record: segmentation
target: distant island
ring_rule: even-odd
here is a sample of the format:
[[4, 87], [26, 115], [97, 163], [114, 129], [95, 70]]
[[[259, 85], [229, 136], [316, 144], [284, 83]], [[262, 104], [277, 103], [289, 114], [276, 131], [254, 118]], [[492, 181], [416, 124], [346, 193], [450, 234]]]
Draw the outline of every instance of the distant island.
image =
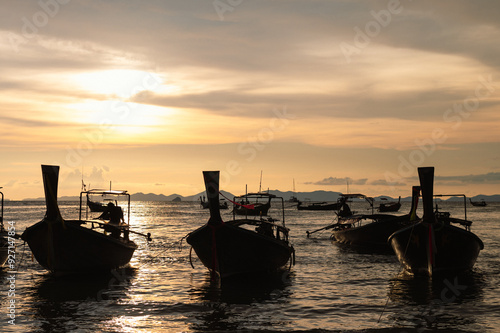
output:
[[[285, 201], [295, 196], [299, 201], [324, 202], [335, 202], [341, 194], [340, 192], [328, 191], [321, 190], [310, 192], [294, 192], [290, 191], [284, 192], [277, 190], [269, 190], [270, 193], [284, 198]], [[195, 202], [200, 200], [200, 197], [206, 197], [206, 193], [204, 192], [189, 196], [183, 196], [175, 193], [170, 195], [137, 192], [139, 193], [131, 194], [131, 201], [138, 201], [188, 201]], [[487, 202], [500, 202], [500, 195], [477, 195], [469, 198], [475, 201], [483, 200]], [[79, 196], [63, 196], [58, 198], [59, 201], [78, 201], [80, 200]], [[397, 200], [399, 199], [384, 195], [379, 195], [381, 196], [374, 197], [375, 201], [381, 201], [382, 198], [389, 200]], [[445, 199], [442, 201], [463, 201], [463, 197], [450, 197], [452, 198]], [[225, 191], [220, 192], [226, 197], [231, 199], [235, 196], [233, 194]], [[23, 199], [22, 201], [43, 201], [46, 199], [42, 197], [40, 198]], [[401, 197], [401, 201], [411, 202], [411, 196]]]

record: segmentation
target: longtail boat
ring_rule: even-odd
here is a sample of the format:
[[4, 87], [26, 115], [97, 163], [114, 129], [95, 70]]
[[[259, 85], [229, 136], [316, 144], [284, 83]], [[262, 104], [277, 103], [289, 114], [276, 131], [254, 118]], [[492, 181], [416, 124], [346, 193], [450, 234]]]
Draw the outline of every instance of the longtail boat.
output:
[[28, 243], [35, 258], [41, 266], [53, 273], [71, 273], [97, 271], [107, 271], [122, 267], [128, 264], [137, 248], [137, 244], [128, 238], [130, 232], [146, 236], [129, 229], [130, 207], [130, 197], [124, 190], [122, 194], [128, 196], [128, 218], [126, 223], [119, 214], [115, 214], [120, 207], [115, 206], [109, 221], [102, 219], [82, 220], [82, 195], [86, 192], [80, 194], [80, 215], [78, 220], [65, 220], [61, 215], [57, 200], [59, 166], [47, 165], [42, 165], [42, 171], [46, 205], [46, 214], [41, 221], [27, 228], [20, 237]]
[[[396, 231], [414, 223], [418, 221], [416, 213], [420, 191], [418, 186], [412, 187], [412, 204], [409, 213], [405, 215], [377, 214], [361, 214], [357, 214], [349, 216], [338, 216], [338, 222], [332, 227], [332, 232], [331, 239], [339, 243], [348, 245], [372, 252], [393, 252], [387, 241], [390, 235]], [[373, 203], [370, 197], [366, 199], [369, 203]], [[367, 198], [364, 196], [358, 195], [358, 199], [362, 197]]]
[[[465, 215], [464, 219], [452, 218], [448, 212], [433, 211], [433, 195], [434, 167], [418, 168], [418, 172], [421, 186], [424, 212], [424, 216], [418, 223], [395, 232], [390, 236], [389, 241], [399, 260], [408, 272], [417, 275], [423, 274], [431, 276], [440, 273], [458, 273], [472, 269], [480, 252], [485, 246], [479, 237], [472, 233], [470, 229], [472, 222], [467, 220], [464, 194], [464, 208]], [[458, 227], [452, 224], [462, 225], [462, 227]]]
[[188, 234], [186, 240], [190, 244], [201, 261], [214, 275], [224, 279], [232, 276], [243, 275], [247, 273], [272, 273], [284, 268], [288, 262], [292, 263], [295, 251], [289, 242], [289, 230], [285, 227], [284, 204], [283, 198], [273, 196], [272, 199], [281, 199], [283, 218], [280, 224], [270, 218], [266, 219], [260, 218], [245, 218], [223, 221], [220, 214], [219, 205], [219, 171], [204, 171], [203, 173], [209, 205], [210, 217], [206, 224]]

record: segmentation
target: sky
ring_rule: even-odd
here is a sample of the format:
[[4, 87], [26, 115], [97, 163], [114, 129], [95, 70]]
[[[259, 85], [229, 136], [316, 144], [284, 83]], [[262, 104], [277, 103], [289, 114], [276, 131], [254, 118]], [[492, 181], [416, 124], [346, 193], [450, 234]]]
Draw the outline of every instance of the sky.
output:
[[500, 194], [500, 43], [500, 3], [493, 1], [434, 1], [230, 0], [84, 1], [76, 0], [0, 1], [0, 186], [7, 199], [16, 200], [43, 196], [40, 164], [60, 165], [59, 195], [79, 195], [82, 179], [89, 187], [118, 189], [146, 193], [192, 195], [204, 190], [202, 170], [221, 170], [221, 189], [237, 194], [262, 189], [305, 192], [317, 190], [361, 192], [367, 195], [410, 196], [411, 186], [418, 184], [417, 167], [435, 166], [435, 193]]

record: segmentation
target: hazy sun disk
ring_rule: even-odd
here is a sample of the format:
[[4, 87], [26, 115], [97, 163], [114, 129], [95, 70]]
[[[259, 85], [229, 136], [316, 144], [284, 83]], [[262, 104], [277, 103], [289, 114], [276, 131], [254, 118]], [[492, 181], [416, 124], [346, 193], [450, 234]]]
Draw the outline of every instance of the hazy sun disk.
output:
[[152, 91], [159, 92], [165, 89], [162, 85], [162, 78], [157, 74], [144, 71], [132, 70], [115, 69], [96, 72], [76, 74], [72, 79], [82, 88], [89, 91], [101, 94], [112, 95], [122, 98], [129, 98], [143, 91]]

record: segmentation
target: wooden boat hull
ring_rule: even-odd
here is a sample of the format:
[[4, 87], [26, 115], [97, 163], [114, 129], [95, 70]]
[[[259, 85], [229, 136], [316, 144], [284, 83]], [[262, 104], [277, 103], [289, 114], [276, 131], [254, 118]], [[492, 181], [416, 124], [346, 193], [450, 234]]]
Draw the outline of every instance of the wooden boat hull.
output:
[[399, 203], [393, 203], [389, 204], [380, 204], [379, 209], [380, 212], [396, 212], [400, 210], [401, 204]]
[[214, 226], [207, 224], [192, 232], [188, 236], [186, 240], [192, 247], [202, 262], [208, 269], [217, 271], [222, 278], [248, 273], [259, 272], [274, 272], [286, 265], [293, 253], [293, 249], [287, 242], [280, 240], [232, 225], [228, 222], [218, 226]]
[[418, 275], [422, 274], [427, 275], [431, 275], [439, 273], [456, 273], [471, 270], [480, 252], [484, 247], [483, 242], [473, 233], [464, 229], [451, 225], [420, 222], [412, 226], [399, 230], [389, 237], [389, 241], [399, 260], [409, 272]]
[[133, 241], [117, 238], [80, 226], [78, 221], [50, 221], [42, 220], [24, 231], [21, 238], [27, 242], [37, 261], [46, 269], [55, 273], [67, 273], [97, 271], [107, 271], [125, 266], [130, 261], [137, 246]]
[[363, 219], [370, 220], [358, 227], [347, 224], [341, 224], [332, 230], [332, 239], [339, 243], [354, 246], [363, 249], [368, 249], [375, 252], [393, 252], [387, 241], [389, 237], [395, 232], [411, 224], [409, 215], [399, 217], [395, 216], [368, 215]]

